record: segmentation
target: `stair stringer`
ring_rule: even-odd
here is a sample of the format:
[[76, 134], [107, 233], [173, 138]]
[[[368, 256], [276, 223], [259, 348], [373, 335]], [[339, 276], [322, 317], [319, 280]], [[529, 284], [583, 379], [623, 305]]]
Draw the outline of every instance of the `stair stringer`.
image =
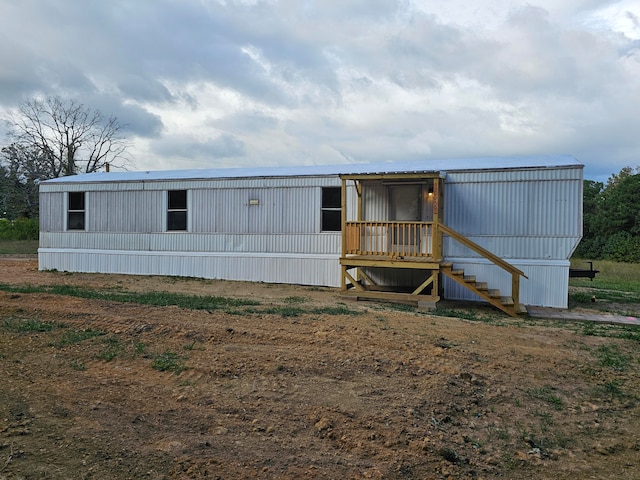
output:
[[464, 271], [459, 269], [453, 270], [453, 264], [449, 262], [444, 262], [440, 264], [440, 272], [444, 274], [451, 279], [505, 313], [513, 317], [517, 317], [523, 311], [516, 311], [512, 297], [505, 297], [501, 296], [500, 291], [489, 289], [485, 282], [477, 282], [475, 276], [469, 277], [464, 275]]

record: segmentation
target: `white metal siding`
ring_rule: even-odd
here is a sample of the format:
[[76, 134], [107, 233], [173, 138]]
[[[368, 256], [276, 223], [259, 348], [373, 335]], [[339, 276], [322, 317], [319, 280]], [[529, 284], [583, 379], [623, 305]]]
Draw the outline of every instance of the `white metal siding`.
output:
[[339, 255], [270, 254], [242, 253], [233, 254], [215, 253], [209, 254], [178, 251], [171, 252], [127, 251], [110, 250], [104, 251], [51, 249], [41, 248], [39, 252], [39, 265], [41, 270], [55, 269], [63, 271], [113, 273], [147, 275], [190, 276], [203, 278], [326, 286], [336, 287], [340, 285], [340, 276]]
[[334, 254], [339, 255], [341, 250], [341, 232], [328, 232], [317, 234], [280, 235], [224, 234], [198, 234], [183, 232], [153, 233], [151, 234], [75, 232], [41, 232], [40, 247], [50, 249], [78, 249], [148, 251], [157, 251], [214, 252], [301, 253]]
[[104, 232], [136, 232], [141, 233], [162, 231], [163, 218], [166, 214], [166, 207], [161, 191], [134, 191], [87, 192], [86, 228], [87, 232], [97, 231]]
[[41, 193], [39, 203], [39, 224], [40, 232], [62, 231], [64, 227], [64, 218], [66, 214], [64, 210], [64, 197], [65, 193]]
[[363, 221], [386, 221], [389, 217], [389, 196], [388, 187], [381, 183], [377, 184], [373, 183], [367, 183], [363, 189]]
[[[303, 188], [282, 188], [193, 190], [190, 212], [193, 220], [193, 232], [242, 233], [283, 234], [294, 233], [310, 233], [319, 231], [318, 227], [320, 211], [320, 187], [307, 187]], [[250, 204], [252, 199], [258, 204]]]
[[171, 190], [198, 189], [235, 189], [246, 188], [250, 189], [273, 188], [298, 188], [331, 186], [338, 187], [342, 185], [338, 174], [325, 176], [285, 177], [257, 178], [214, 178], [192, 179], [157, 180], [147, 181], [143, 180], [131, 181], [109, 181], [108, 176], [101, 182], [81, 182], [71, 181], [67, 183], [62, 181], [52, 183], [46, 182], [40, 185], [40, 192], [94, 191], [141, 190], [158, 190], [162, 191]]
[[[456, 173], [448, 174], [445, 182], [444, 223], [501, 257], [517, 259], [538, 258], [567, 259], [582, 235], [582, 219], [580, 215], [582, 200], [582, 170], [577, 168], [562, 169]], [[445, 256], [475, 256], [455, 242], [445, 239], [444, 246]]]
[[[569, 261], [565, 260], [548, 261], [521, 260], [509, 262], [527, 275], [528, 279], [521, 277], [520, 282], [520, 302], [526, 305], [545, 306], [557, 308], [567, 308], [568, 296], [568, 283]], [[487, 281], [490, 287], [499, 289], [504, 297], [511, 292], [511, 275], [484, 259], [466, 258], [451, 258], [447, 260], [454, 262], [454, 267], [463, 269], [466, 275], [475, 275], [478, 282]], [[476, 295], [443, 275], [444, 298], [458, 300], [480, 300]]]

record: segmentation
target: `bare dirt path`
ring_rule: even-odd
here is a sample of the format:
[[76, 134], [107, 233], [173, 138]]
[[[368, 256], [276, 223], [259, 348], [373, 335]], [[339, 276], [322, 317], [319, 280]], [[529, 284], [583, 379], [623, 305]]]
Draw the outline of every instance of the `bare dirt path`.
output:
[[[0, 283], [7, 285], [66, 285], [105, 291], [165, 292], [255, 299], [258, 305], [227, 309], [193, 310], [173, 306], [159, 307], [46, 293], [0, 290], [0, 479], [67, 478], [107, 479], [266, 478], [492, 479], [497, 478], [640, 478], [640, 370], [637, 333], [608, 325], [600, 336], [578, 324], [567, 326], [531, 320], [510, 320], [492, 311], [483, 322], [446, 318], [367, 303], [348, 303], [340, 310], [331, 309], [342, 301], [333, 289], [155, 277], [39, 272], [36, 259], [0, 257]], [[285, 309], [294, 306], [307, 313]]]

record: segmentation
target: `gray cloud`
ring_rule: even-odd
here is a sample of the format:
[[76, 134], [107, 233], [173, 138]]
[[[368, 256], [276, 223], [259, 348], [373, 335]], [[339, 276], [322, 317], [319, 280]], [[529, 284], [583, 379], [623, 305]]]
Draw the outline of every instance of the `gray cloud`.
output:
[[[637, 84], [640, 67], [639, 11], [627, 0], [479, 1], [471, 12], [460, 2], [433, 3], [407, 0], [345, 0], [341, 2], [149, 0], [86, 1], [69, 8], [69, 0], [24, 0], [0, 6], [0, 110], [15, 107], [22, 99], [44, 94], [71, 96], [127, 124], [127, 135], [147, 141], [140, 151], [139, 168], [146, 168], [146, 153], [173, 166], [206, 165], [210, 159], [233, 159], [234, 164], [294, 162], [382, 161], [406, 158], [527, 154], [532, 153], [574, 153], [595, 174], [640, 161], [634, 107], [640, 101]], [[624, 13], [617, 23], [602, 12], [614, 6]], [[621, 31], [620, 21], [632, 30]]]
[[243, 141], [232, 135], [227, 134], [223, 134], [213, 138], [203, 140], [181, 137], [166, 137], [154, 144], [153, 153], [172, 158], [196, 158], [199, 164], [209, 159], [213, 161], [241, 156], [245, 153], [245, 145]]

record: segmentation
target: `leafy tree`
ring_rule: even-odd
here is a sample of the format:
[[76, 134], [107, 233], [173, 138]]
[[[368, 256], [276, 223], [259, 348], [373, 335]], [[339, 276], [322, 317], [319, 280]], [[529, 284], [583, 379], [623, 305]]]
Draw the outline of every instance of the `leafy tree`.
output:
[[583, 238], [575, 253], [578, 257], [597, 259], [606, 259], [629, 262], [640, 262], [640, 168], [625, 167], [617, 174], [611, 175], [606, 184], [589, 180], [584, 180], [584, 194], [583, 203], [584, 221]]
[[596, 227], [598, 220], [599, 211], [602, 200], [602, 196], [604, 185], [602, 182], [597, 182], [590, 180], [584, 180], [583, 193], [583, 234], [585, 238], [590, 238], [597, 234]]
[[607, 232], [613, 234], [620, 232], [626, 232], [632, 235], [640, 236], [640, 174], [635, 174], [620, 178], [614, 183], [609, 184], [605, 190], [601, 204], [601, 218], [600, 223]]
[[42, 165], [46, 178], [50, 178], [99, 171], [108, 163], [119, 167], [126, 162], [126, 152], [128, 145], [122, 135], [122, 126], [114, 116], [106, 117], [99, 111], [90, 109], [74, 100], [63, 100], [59, 97], [47, 97], [43, 100], [37, 99], [29, 100], [20, 105], [17, 113], [8, 117], [7, 121], [10, 131], [10, 135], [14, 143], [37, 153], [44, 161]]

